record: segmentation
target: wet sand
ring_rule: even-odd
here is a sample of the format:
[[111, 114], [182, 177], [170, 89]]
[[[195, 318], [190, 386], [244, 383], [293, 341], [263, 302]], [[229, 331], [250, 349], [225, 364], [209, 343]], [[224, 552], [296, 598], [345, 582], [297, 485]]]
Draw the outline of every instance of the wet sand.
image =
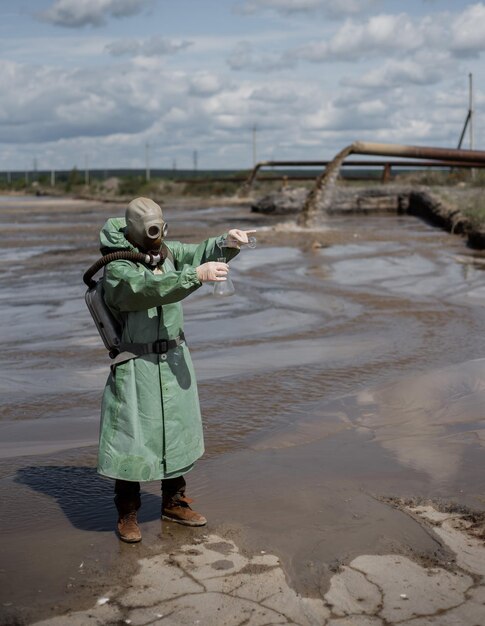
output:
[[386, 498], [417, 498], [485, 510], [484, 423], [482, 408], [485, 394], [485, 275], [479, 267], [460, 263], [469, 253], [462, 239], [435, 229], [409, 216], [331, 217], [311, 234], [279, 225], [277, 219], [251, 213], [244, 207], [193, 207], [183, 204], [165, 207], [171, 237], [194, 242], [233, 226], [259, 228], [257, 249], [243, 251], [231, 265], [237, 295], [220, 301], [206, 285], [184, 302], [185, 328], [196, 367], [205, 426], [207, 453], [188, 477], [190, 492], [210, 521], [208, 529], [191, 531], [159, 522], [158, 485], [146, 484], [141, 512], [143, 543], [134, 547], [120, 544], [113, 532], [112, 483], [94, 472], [100, 399], [109, 364], [83, 301], [82, 273], [97, 257], [97, 234], [107, 216], [123, 214], [123, 207], [86, 202], [0, 197], [2, 360], [0, 414], [0, 527], [2, 534], [0, 623], [28, 623], [74, 608], [88, 607], [114, 584], [121, 585], [139, 567], [138, 559], [169, 552], [211, 531], [236, 542], [248, 554], [263, 550], [277, 555], [291, 587], [309, 598], [325, 594], [335, 570], [363, 554], [401, 554], [423, 564], [447, 562], [448, 548], [425, 526], [389, 503]]

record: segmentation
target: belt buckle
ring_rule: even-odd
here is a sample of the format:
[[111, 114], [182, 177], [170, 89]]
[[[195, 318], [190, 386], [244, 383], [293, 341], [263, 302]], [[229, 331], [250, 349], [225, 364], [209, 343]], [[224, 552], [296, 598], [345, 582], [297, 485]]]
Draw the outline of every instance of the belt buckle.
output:
[[157, 353], [163, 355], [168, 351], [168, 341], [165, 339], [160, 339], [156, 340], [155, 344], [157, 347]]

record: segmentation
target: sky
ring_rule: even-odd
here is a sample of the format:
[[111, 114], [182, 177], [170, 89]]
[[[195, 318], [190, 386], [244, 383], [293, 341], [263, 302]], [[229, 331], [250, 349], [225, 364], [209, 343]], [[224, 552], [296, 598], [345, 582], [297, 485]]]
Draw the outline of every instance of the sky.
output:
[[[85, 168], [145, 167], [147, 157], [152, 168], [194, 169], [196, 152], [197, 169], [247, 169], [256, 160], [328, 159], [354, 141], [361, 140], [456, 148], [469, 107], [469, 73], [474, 77], [474, 148], [485, 149], [485, 3], [454, 0], [139, 0], [0, 0], [0, 171]], [[468, 136], [463, 147], [470, 147]]]

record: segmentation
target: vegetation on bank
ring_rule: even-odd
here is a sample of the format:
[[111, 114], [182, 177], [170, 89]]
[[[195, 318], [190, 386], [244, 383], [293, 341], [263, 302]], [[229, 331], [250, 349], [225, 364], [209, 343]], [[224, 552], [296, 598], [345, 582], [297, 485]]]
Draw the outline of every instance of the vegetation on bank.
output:
[[[54, 186], [51, 173], [8, 174], [0, 172], [0, 192], [45, 195], [71, 195], [77, 197], [103, 200], [122, 201], [138, 196], [147, 196], [161, 202], [172, 197], [230, 198], [236, 196], [249, 176], [250, 171], [213, 171], [199, 172], [183, 171], [173, 172], [152, 170], [149, 181], [143, 171], [121, 170], [86, 172], [74, 168], [70, 171], [56, 173]], [[424, 186], [436, 191], [443, 200], [456, 204], [456, 190], [460, 197], [458, 208], [474, 227], [485, 229], [485, 194], [479, 193], [485, 186], [485, 170], [476, 170], [473, 174], [469, 169], [427, 170], [393, 172], [392, 181], [401, 185]], [[304, 187], [311, 189], [319, 170], [275, 170], [260, 172], [252, 187], [251, 196], [262, 196], [286, 187]], [[350, 186], [356, 184], [374, 186], [380, 184], [381, 170], [343, 170], [339, 184]], [[297, 176], [299, 180], [292, 180], [290, 176]]]
[[471, 198], [467, 204], [463, 207], [461, 209], [462, 214], [468, 219], [473, 228], [478, 229], [485, 229], [485, 197], [481, 196]]
[[[155, 198], [188, 196], [207, 197], [213, 196], [226, 197], [235, 196], [249, 176], [250, 171], [173, 172], [157, 174], [152, 172], [148, 181], [145, 172], [132, 172], [122, 171], [87, 173], [74, 168], [69, 172], [56, 173], [54, 181], [51, 173], [27, 174], [18, 173], [12, 174], [0, 173], [0, 191], [37, 194], [62, 195], [66, 194], [81, 197], [90, 197], [109, 200], [122, 199], [141, 195]], [[266, 192], [274, 189], [281, 184], [281, 180], [271, 180], [274, 176], [264, 175], [256, 186]]]

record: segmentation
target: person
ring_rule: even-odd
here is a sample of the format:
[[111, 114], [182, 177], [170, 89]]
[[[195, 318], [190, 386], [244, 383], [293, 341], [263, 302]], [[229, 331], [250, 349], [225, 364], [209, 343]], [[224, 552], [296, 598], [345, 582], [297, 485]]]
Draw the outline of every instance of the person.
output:
[[104, 301], [122, 329], [121, 341], [130, 356], [120, 362], [115, 359], [103, 393], [98, 456], [98, 473], [115, 479], [115, 502], [118, 513], [117, 531], [121, 540], [132, 543], [142, 540], [136, 513], [140, 507], [140, 483], [161, 479], [162, 501], [161, 518], [189, 526], [203, 526], [207, 519], [190, 507], [191, 500], [185, 495], [186, 489], [185, 475], [204, 452], [203, 433], [196, 381], [190, 354], [185, 341], [181, 301], [207, 282], [227, 280], [228, 263], [219, 261], [223, 240], [226, 260], [231, 260], [239, 251], [240, 245], [248, 242], [248, 231], [232, 229], [218, 237], [210, 238], [197, 245], [165, 240], [167, 228], [160, 206], [150, 199], [141, 197], [131, 201], [126, 210], [125, 218], [109, 218], [99, 234], [102, 255], [121, 250], [161, 255], [161, 262], [155, 267], [127, 260], [114, 260], [106, 265], [103, 279]]

